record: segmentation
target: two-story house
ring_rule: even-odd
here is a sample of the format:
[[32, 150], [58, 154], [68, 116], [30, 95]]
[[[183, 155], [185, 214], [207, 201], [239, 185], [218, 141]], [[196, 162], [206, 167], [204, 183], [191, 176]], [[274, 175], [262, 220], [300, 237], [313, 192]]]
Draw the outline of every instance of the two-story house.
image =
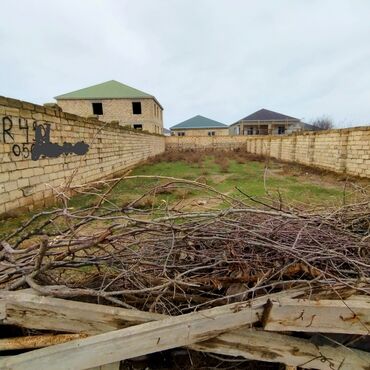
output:
[[86, 117], [95, 116], [104, 122], [118, 121], [121, 126], [129, 126], [135, 129], [148, 131], [152, 133], [163, 134], [163, 108], [156, 98], [152, 95], [123, 84], [114, 80], [106, 82], [61, 95], [55, 97], [57, 104], [61, 107], [63, 111]]

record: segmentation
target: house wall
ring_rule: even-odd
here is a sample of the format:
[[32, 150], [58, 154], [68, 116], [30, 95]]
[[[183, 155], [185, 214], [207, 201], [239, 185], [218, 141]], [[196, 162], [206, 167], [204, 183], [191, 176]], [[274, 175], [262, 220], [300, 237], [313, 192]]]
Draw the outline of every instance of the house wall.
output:
[[[164, 136], [144, 133], [126, 129], [117, 124], [107, 123], [81, 117], [49, 108], [8, 98], [0, 97], [0, 214], [9, 213], [19, 210], [30, 210], [37, 206], [43, 206], [47, 204], [53, 199], [54, 190], [72, 178], [72, 185], [82, 185], [118, 174], [149, 157], [163, 152], [165, 148]], [[51, 142], [61, 145], [65, 142], [73, 144], [81, 140], [90, 145], [88, 153], [81, 156], [74, 154], [62, 155], [57, 158], [43, 158], [36, 160], [30, 159], [30, 154], [35, 137], [34, 125], [51, 125]]]
[[229, 129], [230, 135], [243, 135], [243, 128], [246, 133], [248, 128], [253, 128], [254, 134], [252, 135], [256, 135], [256, 129], [266, 129], [266, 135], [268, 131], [272, 135], [278, 135], [278, 130], [279, 126], [285, 126], [286, 130], [285, 135], [300, 131], [302, 131], [303, 127], [303, 122], [298, 122], [288, 123], [285, 121], [249, 121], [245, 121], [245, 122], [233, 125]]
[[[92, 104], [94, 102], [101, 102], [103, 106], [103, 114], [98, 117], [101, 120], [107, 122], [118, 121], [121, 126], [129, 125], [133, 128], [133, 124], [142, 124], [144, 130], [154, 133], [163, 134], [163, 111], [154, 99], [148, 99], [114, 99], [92, 100], [79, 100], [75, 99], [67, 100], [57, 100], [58, 104], [64, 112], [75, 114], [84, 117], [88, 117], [93, 115]], [[142, 114], [138, 115], [132, 113], [132, 102], [141, 102]]]
[[185, 136], [205, 136], [209, 137], [208, 132], [213, 131], [215, 132], [215, 136], [228, 136], [229, 134], [229, 130], [230, 129], [226, 128], [224, 129], [186, 129], [172, 130], [172, 131], [176, 137], [177, 136], [179, 131], [180, 132], [185, 132]]
[[230, 150], [241, 149], [254, 154], [272, 157], [281, 160], [289, 162], [295, 162], [344, 174], [370, 178], [370, 126], [353, 128], [323, 131], [294, 133], [290, 135], [239, 136], [199, 137], [190, 137], [192, 136], [178, 137], [174, 136], [166, 137], [166, 150], [183, 150], [192, 149], [196, 150], [211, 149], [219, 149]]

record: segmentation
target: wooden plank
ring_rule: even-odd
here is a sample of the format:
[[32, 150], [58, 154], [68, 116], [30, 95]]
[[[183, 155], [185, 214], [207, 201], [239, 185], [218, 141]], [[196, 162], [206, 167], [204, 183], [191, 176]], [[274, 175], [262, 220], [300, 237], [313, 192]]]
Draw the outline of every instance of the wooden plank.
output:
[[[82, 342], [83, 353], [76, 351], [76, 356], [84, 358], [89, 357], [88, 352], [88, 348], [94, 348], [91, 353], [106, 353], [107, 349], [111, 352], [106, 356], [102, 356], [92, 361], [100, 361], [100, 366], [102, 361], [112, 362], [106, 357], [117, 356], [124, 356], [120, 360], [125, 358], [134, 357], [144, 354], [183, 345], [187, 343], [202, 340], [210, 336], [216, 335], [221, 331], [227, 330], [224, 325], [232, 325], [230, 312], [221, 312], [227, 308], [236, 315], [250, 316], [250, 322], [258, 321], [267, 298], [263, 297], [255, 301], [250, 308], [247, 303], [237, 303], [180, 317], [172, 318], [169, 320], [185, 318], [191, 315], [197, 315], [196, 321], [192, 320], [180, 323], [176, 322], [170, 325], [163, 320], [166, 324], [157, 333], [155, 328], [147, 328], [140, 333], [135, 331], [130, 333], [120, 330], [114, 333], [120, 332], [119, 337], [115, 338], [103, 338], [103, 340], [92, 343]], [[278, 355], [272, 350], [272, 354], [266, 350], [266, 343], [268, 343], [268, 348], [274, 348], [273, 344], [281, 337], [277, 337], [275, 333], [267, 333], [267, 337], [254, 339], [249, 338], [246, 343], [245, 335], [251, 336], [251, 331], [245, 331], [233, 332], [222, 334], [217, 338], [222, 338], [222, 344], [220, 341], [216, 346], [213, 339], [201, 343], [202, 347], [199, 347], [199, 343], [191, 345], [190, 348], [212, 352], [231, 355], [241, 355], [247, 358], [267, 361], [266, 356], [275, 356], [274, 358], [278, 358], [278, 362], [284, 362], [290, 365], [306, 368], [314, 367], [312, 361], [306, 366], [301, 366], [303, 362], [295, 363], [288, 357], [282, 360], [282, 355], [286, 352], [291, 355], [301, 355], [298, 349], [306, 344], [310, 344], [311, 352], [307, 355], [305, 346], [305, 351], [306, 355], [311, 356], [310, 361], [314, 358], [312, 350], [318, 348], [310, 343], [296, 341], [303, 341], [297, 338], [291, 338], [292, 340], [285, 345]], [[36, 358], [27, 359], [23, 357], [31, 354], [27, 354], [11, 357], [0, 360], [0, 367], [5, 364], [10, 369], [21, 369], [26, 368], [32, 369], [41, 368], [45, 363], [49, 361], [48, 354], [40, 354], [40, 350], [30, 353], [36, 355]], [[351, 364], [343, 369], [355, 368], [360, 369], [364, 368], [358, 360], [353, 359], [346, 353], [345, 360], [345, 364]], [[52, 351], [51, 355], [59, 360], [64, 356], [62, 354], [71, 350], [71, 348], [61, 348], [61, 354], [59, 351], [60, 346], [49, 347]], [[350, 349], [350, 353], [355, 353], [356, 357], [365, 358], [365, 363], [370, 363], [368, 355], [370, 354]], [[73, 361], [77, 361], [78, 367], [75, 362], [71, 368], [75, 369], [84, 368], [79, 361], [84, 361], [74, 358]], [[73, 349], [80, 348], [81, 341], [75, 341], [67, 344], [73, 345]], [[250, 349], [251, 340], [259, 340], [259, 344]], [[340, 347], [338, 353], [338, 348], [335, 348], [335, 354], [342, 353], [344, 348]], [[323, 346], [319, 347], [320, 352], [330, 359], [329, 355], [322, 351]], [[288, 300], [284, 298], [278, 298], [281, 304]], [[28, 367], [28, 364], [40, 363], [32, 367]], [[322, 365], [324, 367], [315, 367], [319, 369], [331, 369]], [[333, 351], [332, 347], [328, 348], [329, 354]], [[317, 360], [317, 366], [324, 362]], [[89, 367], [98, 365], [95, 362], [94, 365], [89, 364]], [[171, 338], [165, 337], [168, 332]], [[121, 347], [125, 347], [127, 349], [122, 351]], [[97, 306], [90, 304], [84, 304], [82, 305]], [[140, 339], [133, 340], [132, 336]], [[271, 297], [273, 302], [277, 298]], [[199, 321], [201, 317], [205, 322]], [[136, 329], [140, 327], [138, 326], [130, 329]], [[225, 316], [226, 315], [226, 324], [224, 322]], [[285, 341], [289, 340], [283, 336]], [[245, 321], [245, 317], [240, 319]], [[69, 357], [69, 353], [64, 355]], [[143, 342], [142, 339], [148, 339]], [[205, 332], [202, 330], [210, 330]], [[240, 337], [244, 335], [244, 339]], [[260, 351], [258, 355], [258, 347]], [[274, 296], [281, 296], [282, 294]]]
[[356, 300], [366, 302], [370, 304], [370, 295], [366, 296], [367, 295], [359, 295], [353, 294], [355, 295], [351, 295], [348, 299], [345, 300], [347, 301]]
[[89, 370], [119, 370], [120, 368], [120, 362], [116, 362], [114, 363], [108, 364], [92, 368], [88, 369]]
[[370, 353], [353, 349], [346, 348], [343, 346], [316, 345], [305, 339], [297, 338], [277, 333], [241, 329], [228, 333], [221, 334], [217, 337], [204, 342], [191, 345], [190, 348], [195, 350], [233, 356], [241, 356], [252, 360], [282, 363], [291, 366], [295, 366], [300, 368], [330, 370], [337, 369], [343, 370], [364, 369], [369, 369], [370, 359]]
[[4, 301], [0, 299], [0, 321], [5, 319], [6, 318], [6, 314], [5, 303]]
[[64, 369], [85, 369], [151, 353], [196, 343], [212, 338], [223, 332], [236, 329], [244, 325], [258, 322], [263, 312], [267, 298], [263, 297], [247, 303], [240, 302], [180, 316], [167, 318], [159, 321], [146, 323], [110, 332], [41, 349], [0, 360], [0, 368], [19, 370], [23, 369], [32, 370], [38, 370], [44, 368], [50, 370], [59, 370], [62, 363]]
[[317, 301], [303, 300], [295, 300], [282, 298], [278, 300], [270, 300], [266, 309], [263, 320], [265, 330], [274, 331], [290, 331], [313, 332], [336, 333], [370, 335], [370, 303], [363, 300], [348, 300], [344, 301], [338, 300], [321, 300]]
[[[35, 296], [32, 290], [27, 289], [27, 294], [24, 290], [12, 292], [0, 291], [0, 302], [4, 302], [5, 317], [0, 318], [0, 323], [17, 325], [26, 328], [43, 330], [53, 330], [62, 332], [96, 334], [110, 331], [142, 323], [164, 319], [167, 316], [158, 314], [112, 307], [108, 306], [73, 301], [49, 297], [43, 297]], [[270, 297], [294, 297], [302, 294], [303, 289], [293, 289], [287, 292], [282, 292]], [[268, 296], [263, 299], [267, 302]]]
[[40, 348], [67, 342], [69, 341], [87, 337], [87, 334], [59, 334], [55, 335], [39, 335], [19, 337], [15, 337], [0, 339], [0, 351], [16, 350], [25, 349], [31, 349]]
[[[3, 306], [0, 304], [0, 323], [16, 325], [26, 328], [52, 330], [71, 333], [78, 333], [95, 334], [114, 330], [141, 323], [162, 319], [164, 316], [158, 314], [108, 306], [73, 301], [48, 297], [42, 297], [27, 293], [0, 291], [0, 301], [3, 302]], [[1, 319], [1, 306], [5, 312]]]

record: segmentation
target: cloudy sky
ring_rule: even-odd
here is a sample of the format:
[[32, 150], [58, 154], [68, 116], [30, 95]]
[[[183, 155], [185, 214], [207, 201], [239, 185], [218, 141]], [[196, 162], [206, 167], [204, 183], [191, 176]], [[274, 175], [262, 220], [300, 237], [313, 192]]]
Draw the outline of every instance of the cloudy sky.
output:
[[331, 116], [338, 127], [370, 124], [370, 0], [259, 0], [69, 0], [57, 1], [30, 0], [2, 1], [0, 29], [0, 94], [41, 104], [53, 101], [54, 96], [108, 80], [114, 79], [154, 95], [164, 107], [165, 126], [169, 127], [194, 115], [200, 114], [229, 124], [261, 108], [270, 109], [309, 121], [321, 115]]

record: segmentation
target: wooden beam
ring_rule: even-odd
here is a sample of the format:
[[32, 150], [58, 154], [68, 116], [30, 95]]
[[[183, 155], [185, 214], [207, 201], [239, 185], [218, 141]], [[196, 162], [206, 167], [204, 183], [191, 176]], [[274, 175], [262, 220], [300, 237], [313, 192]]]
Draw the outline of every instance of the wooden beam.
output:
[[5, 303], [4, 301], [0, 299], [0, 321], [6, 318], [6, 312]]
[[88, 336], [85, 334], [57, 334], [55, 335], [37, 335], [31, 336], [15, 337], [0, 339], [0, 351], [16, 350], [27, 349], [31, 349], [40, 348], [67, 342], [73, 340], [80, 339]]
[[345, 300], [347, 301], [335, 300], [320, 300], [316, 301], [306, 300], [295, 300], [282, 298], [278, 300], [270, 300], [266, 308], [263, 319], [264, 329], [270, 331], [289, 331], [312, 332], [335, 333], [370, 335], [370, 302], [363, 299]]
[[16, 292], [0, 291], [0, 324], [8, 324], [15, 325], [27, 328], [45, 330], [53, 330], [62, 332], [94, 334], [111, 331], [129, 326], [162, 319], [163, 315], [127, 309], [101, 305], [48, 297], [41, 297], [30, 293]]
[[120, 368], [120, 362], [116, 362], [114, 363], [108, 364], [92, 368], [86, 370], [119, 370]]
[[191, 349], [206, 352], [210, 352], [224, 355], [241, 356], [253, 360], [282, 363], [291, 366], [295, 366], [300, 368], [330, 370], [336, 369], [345, 370], [352, 370], [369, 369], [370, 359], [370, 353], [342, 346], [316, 345], [305, 339], [297, 338], [281, 334], [262, 331], [255, 331], [242, 329], [227, 333], [221, 334], [217, 337], [201, 343], [190, 346]]
[[[58, 361], [64, 356], [69, 358], [73, 353], [71, 367], [75, 369], [94, 367], [128, 358], [179, 346], [188, 345], [192, 349], [218, 353], [226, 355], [240, 355], [246, 358], [266, 361], [270, 357], [271, 362], [281, 362], [288, 365], [306, 368], [314, 367], [313, 363], [317, 363], [318, 369], [332, 369], [326, 363], [331, 363], [329, 354], [333, 353], [333, 348], [336, 362], [340, 353], [345, 359], [343, 369], [357, 368], [362, 369], [361, 362], [351, 357], [351, 353], [370, 364], [369, 353], [353, 350], [348, 350], [343, 347], [334, 348], [329, 345], [326, 353], [326, 346], [317, 347], [305, 340], [297, 338], [291, 338], [274, 333], [260, 333], [244, 329], [221, 334], [215, 339], [210, 339], [201, 343], [196, 342], [215, 337], [221, 332], [227, 331], [234, 327], [238, 321], [237, 327], [259, 321], [268, 297], [262, 297], [251, 303], [237, 303], [178, 317], [169, 318], [160, 322], [147, 324], [113, 332], [114, 337], [96, 336], [93, 342], [76, 341], [0, 360], [0, 368], [5, 365], [9, 369], [33, 369], [40, 368], [54, 359]], [[98, 314], [95, 308], [107, 307], [88, 303], [72, 302], [77, 304], [76, 309], [82, 309], [79, 305], [83, 305], [83, 312], [93, 311], [93, 316]], [[276, 302], [278, 297], [281, 304], [290, 300], [283, 298], [288, 293], [280, 293], [270, 296], [272, 302]], [[104, 314], [100, 313], [100, 329], [106, 328], [111, 319], [108, 315], [108, 322], [104, 322]], [[49, 304], [66, 303], [63, 299], [48, 298]], [[307, 355], [311, 361], [306, 365], [302, 366], [301, 355]], [[90, 322], [90, 317], [86, 317], [86, 321], [81, 325], [77, 319], [76, 324], [86, 328]], [[320, 359], [315, 358], [318, 350], [325, 356]], [[82, 364], [84, 357], [93, 362], [86, 365]], [[13, 294], [24, 299], [24, 293], [14, 292]], [[291, 296], [298, 295], [298, 291], [290, 292]], [[72, 325], [67, 314], [67, 326]], [[93, 358], [89, 358], [89, 351], [94, 354]], [[54, 310], [48, 311], [51, 315], [56, 314]], [[128, 310], [117, 308], [124, 313]], [[303, 354], [298, 350], [304, 348]], [[44, 350], [52, 350], [45, 354]], [[158, 315], [162, 320], [165, 316]], [[28, 296], [25, 303], [29, 303]], [[159, 327], [152, 326], [159, 323]], [[27, 367], [30, 363], [34, 367]], [[58, 310], [57, 317], [61, 314]], [[363, 303], [363, 299], [357, 301]], [[96, 322], [92, 325], [96, 328]], [[72, 346], [66, 348], [66, 344]], [[51, 369], [59, 367], [47, 367]], [[23, 300], [19, 299], [18, 304]]]
[[[158, 314], [94, 304], [49, 297], [42, 297], [33, 294], [32, 290], [27, 289], [27, 292], [21, 291], [10, 292], [6, 291], [0, 291], [0, 324], [10, 324], [32, 329], [49, 330], [72, 333], [79, 333], [96, 334], [110, 331], [142, 323], [164, 319], [167, 316]], [[269, 297], [293, 297], [302, 294], [303, 290], [299, 289], [295, 289], [290, 291], [276, 294]], [[263, 302], [267, 302], [269, 296], [263, 297]], [[236, 308], [239, 303], [236, 303]]]
[[345, 300], [347, 301], [356, 300], [366, 302], [370, 304], [370, 295], [360, 295], [354, 294], [352, 295]]
[[262, 297], [252, 302], [240, 302], [175, 317], [170, 317], [159, 321], [146, 323], [106, 333], [45, 348], [40, 349], [0, 360], [0, 368], [19, 370], [23, 369], [32, 370], [46, 369], [51, 370], [59, 370], [62, 363], [65, 369], [85, 369], [119, 361], [126, 359], [181, 346], [185, 346], [210, 339], [223, 332], [236, 329], [259, 321], [266, 303], [266, 298]]

